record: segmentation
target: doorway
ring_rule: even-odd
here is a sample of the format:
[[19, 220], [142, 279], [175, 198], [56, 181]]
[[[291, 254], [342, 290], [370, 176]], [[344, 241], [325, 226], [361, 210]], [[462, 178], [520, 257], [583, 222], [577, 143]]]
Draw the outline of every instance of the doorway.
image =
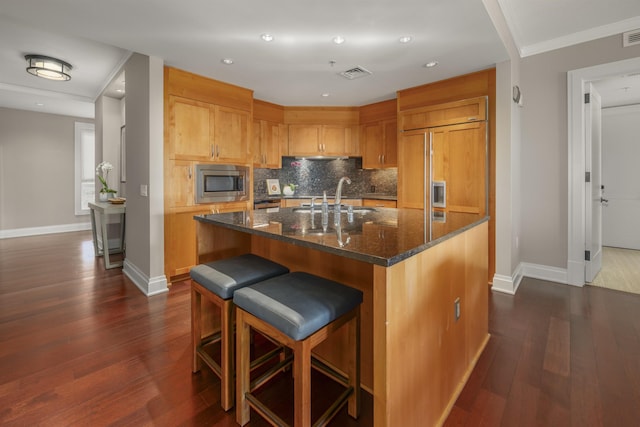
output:
[[568, 71], [568, 128], [569, 170], [568, 191], [569, 197], [568, 216], [568, 252], [567, 275], [568, 283], [572, 285], [581, 286], [585, 285], [585, 255], [586, 229], [585, 216], [589, 204], [585, 195], [585, 173], [587, 169], [584, 149], [585, 133], [585, 117], [583, 105], [585, 90], [585, 83], [600, 80], [611, 77], [637, 73], [640, 68], [640, 57], [576, 70]]

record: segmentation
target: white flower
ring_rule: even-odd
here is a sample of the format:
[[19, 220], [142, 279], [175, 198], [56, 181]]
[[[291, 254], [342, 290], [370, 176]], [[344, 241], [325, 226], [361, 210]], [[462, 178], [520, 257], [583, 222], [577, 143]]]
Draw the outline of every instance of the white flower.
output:
[[96, 170], [96, 175], [101, 175], [101, 172], [106, 174], [107, 173], [112, 170], [113, 170], [113, 166], [110, 162], [104, 161], [97, 165]]

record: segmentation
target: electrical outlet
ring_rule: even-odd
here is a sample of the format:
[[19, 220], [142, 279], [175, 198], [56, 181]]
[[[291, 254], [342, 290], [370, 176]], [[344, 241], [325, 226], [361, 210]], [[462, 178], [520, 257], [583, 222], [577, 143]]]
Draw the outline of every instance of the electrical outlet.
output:
[[457, 321], [460, 319], [461, 315], [461, 308], [460, 303], [460, 299], [458, 296], [454, 302], [454, 313], [455, 321]]

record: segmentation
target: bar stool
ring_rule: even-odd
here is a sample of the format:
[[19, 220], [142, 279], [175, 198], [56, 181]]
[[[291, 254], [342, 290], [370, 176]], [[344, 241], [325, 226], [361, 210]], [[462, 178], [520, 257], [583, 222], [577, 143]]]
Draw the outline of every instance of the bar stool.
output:
[[[246, 254], [234, 257], [198, 265], [190, 269], [191, 283], [191, 328], [192, 332], [193, 372], [198, 372], [203, 361], [221, 379], [221, 406], [226, 411], [233, 407], [234, 401], [234, 363], [233, 318], [234, 314], [232, 297], [235, 291], [263, 280], [290, 272], [286, 267], [253, 254]], [[202, 321], [202, 296], [220, 309], [220, 330], [202, 338], [203, 327]], [[220, 341], [221, 355], [219, 365], [204, 348]]]
[[[250, 421], [250, 407], [274, 425], [287, 425], [284, 421], [257, 399], [253, 392], [283, 369], [283, 365], [293, 363], [294, 391], [294, 427], [311, 427], [311, 365], [344, 385], [347, 389], [314, 425], [325, 425], [348, 401], [348, 413], [354, 418], [359, 417], [360, 405], [360, 305], [363, 299], [362, 292], [342, 284], [303, 272], [293, 272], [264, 281], [236, 291], [233, 298], [236, 306], [237, 350], [236, 421], [243, 426]], [[294, 354], [252, 382], [250, 376], [250, 333], [252, 328], [293, 350]], [[339, 373], [312, 357], [311, 350], [344, 324], [348, 324], [349, 344], [346, 378]]]

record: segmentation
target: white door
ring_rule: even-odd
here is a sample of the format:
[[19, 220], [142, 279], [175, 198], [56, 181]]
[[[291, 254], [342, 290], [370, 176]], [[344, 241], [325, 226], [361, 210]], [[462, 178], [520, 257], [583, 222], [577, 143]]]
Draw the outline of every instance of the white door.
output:
[[585, 222], [585, 281], [591, 283], [602, 267], [602, 187], [601, 146], [601, 101], [600, 96], [591, 83], [587, 83], [586, 93], [588, 94], [589, 102], [585, 104], [585, 166], [588, 177], [585, 188], [585, 211], [586, 215]]
[[604, 148], [602, 158], [602, 174], [604, 185], [603, 197], [608, 200], [603, 209], [602, 224], [603, 246], [640, 250], [640, 169], [637, 164], [640, 157], [640, 146], [638, 138], [640, 134], [640, 105], [632, 105], [612, 108], [604, 108], [602, 116], [602, 142]]

